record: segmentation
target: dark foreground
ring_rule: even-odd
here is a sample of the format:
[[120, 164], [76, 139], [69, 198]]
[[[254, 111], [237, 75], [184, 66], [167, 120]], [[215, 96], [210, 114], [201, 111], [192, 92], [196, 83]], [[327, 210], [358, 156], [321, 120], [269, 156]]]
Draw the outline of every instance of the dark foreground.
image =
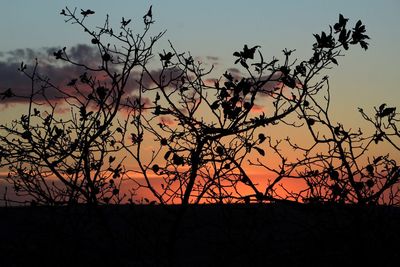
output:
[[326, 206], [304, 205], [272, 204], [247, 206], [239, 205], [189, 207], [179, 223], [176, 222], [178, 207], [144, 206], [115, 206], [92, 209], [84, 207], [66, 208], [34, 207], [0, 208], [0, 266], [157, 266], [330, 266], [398, 266], [400, 253], [400, 212], [398, 208], [382, 207]]

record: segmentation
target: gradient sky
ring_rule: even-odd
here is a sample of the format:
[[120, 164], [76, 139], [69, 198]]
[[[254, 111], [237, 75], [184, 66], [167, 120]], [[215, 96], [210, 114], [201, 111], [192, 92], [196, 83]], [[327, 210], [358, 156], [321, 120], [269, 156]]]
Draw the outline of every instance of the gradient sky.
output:
[[[361, 107], [373, 114], [373, 106], [377, 106], [384, 102], [390, 106], [397, 105], [400, 97], [398, 66], [400, 59], [400, 0], [383, 0], [379, 1], [365, 0], [303, 0], [269, 1], [265, 0], [249, 1], [229, 0], [219, 1], [213, 0], [191, 1], [177, 0], [139, 1], [125, 0], [111, 1], [99, 0], [85, 1], [79, 0], [64, 1], [44, 0], [36, 1], [14, 0], [2, 2], [0, 8], [0, 62], [6, 58], [7, 52], [25, 48], [38, 49], [45, 47], [71, 47], [77, 44], [90, 44], [90, 39], [79, 27], [64, 22], [64, 18], [58, 14], [64, 6], [95, 10], [96, 14], [87, 20], [94, 25], [102, 25], [107, 13], [115, 26], [121, 21], [121, 17], [132, 18], [140, 33], [143, 29], [142, 18], [151, 4], [156, 22], [153, 28], [154, 33], [167, 29], [164, 39], [156, 46], [156, 50], [168, 49], [168, 39], [172, 42], [178, 51], [184, 52], [190, 51], [192, 55], [217, 64], [214, 76], [219, 77], [227, 68], [234, 67], [234, 58], [231, 53], [242, 49], [244, 44], [251, 46], [260, 45], [265, 59], [270, 59], [274, 56], [282, 59], [282, 48], [296, 49], [295, 56], [300, 60], [308, 60], [312, 54], [313, 34], [329, 30], [328, 25], [337, 22], [339, 13], [350, 19], [348, 26], [352, 27], [360, 18], [366, 26], [367, 34], [371, 37], [369, 50], [365, 51], [359, 47], [352, 47], [345, 57], [339, 59], [339, 67], [328, 72], [330, 79], [332, 98], [332, 118], [342, 122], [348, 127], [357, 128], [364, 125], [356, 107]], [[11, 113], [17, 114], [11, 109], [1, 108], [1, 120], [8, 118]], [[2, 85], [5, 80], [0, 80], [0, 91], [6, 89]]]
[[2, 2], [0, 12], [0, 33], [1, 37], [0, 52], [10, 51], [19, 48], [35, 48], [59, 46], [70, 46], [80, 43], [89, 43], [88, 37], [76, 26], [64, 23], [63, 19], [58, 12], [65, 7], [92, 8], [97, 14], [89, 19], [95, 24], [101, 24], [107, 13], [111, 15], [111, 20], [118, 24], [122, 16], [136, 18], [138, 27], [142, 27], [140, 19], [151, 3], [156, 21], [155, 31], [166, 29], [167, 33], [163, 41], [159, 43], [158, 49], [168, 48], [166, 41], [171, 40], [179, 51], [191, 51], [192, 55], [201, 57], [214, 56], [220, 58], [216, 76], [233, 65], [232, 53], [242, 48], [245, 43], [252, 45], [261, 45], [261, 49], [266, 59], [276, 56], [280, 57], [282, 48], [297, 49], [296, 54], [300, 60], [309, 58], [311, 54], [311, 46], [314, 41], [312, 34], [327, 29], [328, 25], [336, 22], [339, 12], [350, 19], [349, 25], [353, 25], [359, 18], [365, 23], [370, 37], [370, 49], [366, 52], [358, 47], [347, 52], [347, 56], [339, 61], [339, 67], [327, 73], [331, 79], [335, 118], [346, 123], [352, 123], [359, 119], [356, 109], [360, 106], [366, 108], [386, 102], [395, 106], [400, 95], [398, 87], [398, 64], [400, 57], [398, 50], [400, 46], [400, 1], [394, 0], [375, 1], [369, 0], [342, 0], [300, 1], [296, 0], [280, 1], [208, 1], [133, 1], [129, 0], [115, 1], [98, 0], [94, 1], [56, 1], [48, 0], [32, 1], [15, 0]]

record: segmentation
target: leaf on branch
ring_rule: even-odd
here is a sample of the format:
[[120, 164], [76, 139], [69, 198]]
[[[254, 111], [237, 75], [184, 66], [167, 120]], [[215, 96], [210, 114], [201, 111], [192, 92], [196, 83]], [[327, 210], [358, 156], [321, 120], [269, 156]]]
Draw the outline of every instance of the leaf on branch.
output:
[[395, 113], [396, 109], [396, 107], [388, 107], [390, 108], [385, 108], [381, 111], [379, 112], [378, 116], [382, 118], [383, 117], [391, 115], [394, 113]]
[[252, 148], [256, 149], [256, 150], [261, 156], [265, 156], [265, 151], [262, 149], [258, 147], [255, 146]]
[[230, 74], [232, 73], [228, 73], [227, 70], [223, 75], [227, 80], [232, 82], [234, 79], [232, 75]]
[[111, 60], [111, 57], [109, 53], [105, 52], [102, 56], [103, 61], [105, 61], [106, 62]]
[[372, 176], [373, 176], [374, 172], [374, 166], [372, 164], [368, 164], [366, 167], [366, 169], [369, 175]]
[[167, 160], [168, 160], [168, 159], [170, 156], [172, 152], [173, 151], [167, 151], [164, 156], [164, 159]]
[[114, 188], [112, 192], [113, 195], [118, 195], [119, 193], [119, 189], [118, 188]]
[[229, 163], [225, 163], [227, 164], [224, 164], [223, 169], [229, 170], [231, 167]]
[[25, 139], [30, 139], [32, 135], [30, 131], [26, 130], [28, 131], [24, 131], [21, 135], [22, 138]]
[[372, 188], [374, 186], [375, 182], [374, 183], [373, 179], [368, 179], [370, 180], [367, 180], [365, 184], [366, 184], [368, 188]]
[[344, 18], [342, 14], [339, 14], [339, 22], [334, 24], [334, 29], [336, 33], [340, 32], [344, 27], [345, 29], [346, 24], [349, 19], [348, 18]]
[[336, 181], [337, 179], [338, 181], [339, 176], [339, 172], [335, 170], [330, 170], [329, 173], [329, 175], [331, 179]]
[[145, 23], [149, 23], [149, 19], [148, 21], [149, 18], [151, 22], [151, 20], [153, 15], [152, 14], [152, 4], [149, 9], [145, 15], [144, 14], [143, 18], [145, 21]]
[[217, 154], [221, 156], [222, 155], [224, 154], [224, 148], [222, 146], [218, 146], [215, 150]]
[[308, 125], [313, 126], [315, 124], [315, 120], [312, 118], [308, 118], [307, 121]]
[[261, 46], [255, 46], [249, 49], [247, 45], [244, 45], [243, 52], [241, 52], [241, 56], [245, 59], [254, 59], [254, 56], [256, 49], [260, 47]]
[[164, 66], [167, 67], [171, 62], [171, 60], [174, 55], [174, 54], [170, 52], [166, 53], [164, 50], [164, 54], [159, 53], [160, 59], [160, 60], [164, 62]]
[[81, 9], [81, 15], [83, 15], [85, 17], [89, 15], [91, 15], [95, 14], [95, 12], [89, 9], [85, 10]]
[[11, 88], [8, 88], [7, 90], [0, 94], [1, 96], [2, 94], [2, 100], [3, 100], [7, 98], [10, 98], [16, 95], [12, 92]]
[[125, 20], [125, 19], [123, 16], [122, 19], [121, 23], [122, 27], [126, 27], [131, 21], [131, 19]]
[[53, 52], [53, 56], [54, 55], [56, 59], [62, 59], [63, 51], [64, 50], [58, 50], [57, 52]]
[[109, 157], [109, 163], [111, 163], [115, 161], [116, 157], [110, 156]]
[[173, 157], [173, 163], [176, 165], [184, 165], [184, 161], [183, 157], [176, 154], [174, 154]]
[[159, 166], [156, 164], [154, 164], [153, 167], [150, 168], [154, 171], [152, 172], [158, 173], [159, 169], [160, 171], [160, 166]]
[[376, 133], [374, 136], [374, 140], [375, 144], [379, 144], [377, 143], [382, 142], [384, 141], [383, 138], [385, 135], [385, 133], [383, 132], [379, 132], [381, 133]]
[[382, 156], [379, 156], [373, 160], [373, 163], [376, 164], [380, 162], [383, 158]]
[[266, 136], [262, 133], [261, 132], [258, 136], [259, 142], [259, 144], [263, 143], [266, 139]]
[[96, 92], [100, 100], [104, 100], [106, 97], [108, 90], [108, 89], [102, 86], [99, 86], [96, 90]]
[[168, 140], [166, 138], [162, 138], [160, 141], [161, 145], [164, 146], [168, 145]]
[[219, 101], [218, 100], [214, 102], [210, 107], [213, 111], [214, 110], [218, 109], [220, 105], [219, 106]]

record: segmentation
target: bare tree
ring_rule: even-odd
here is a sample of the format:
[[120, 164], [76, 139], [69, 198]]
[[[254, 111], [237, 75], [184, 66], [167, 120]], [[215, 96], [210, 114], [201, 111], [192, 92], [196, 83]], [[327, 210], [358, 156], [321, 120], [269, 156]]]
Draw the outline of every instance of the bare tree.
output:
[[[3, 99], [10, 97], [24, 98], [28, 104], [28, 112], [9, 124], [0, 125], [1, 165], [10, 167], [6, 180], [12, 184], [17, 195], [24, 196], [33, 203], [52, 205], [83, 202], [91, 204], [106, 203], [120, 203], [127, 195], [119, 193], [121, 185], [126, 178], [124, 160], [118, 152], [123, 148], [118, 146], [118, 135], [122, 132], [117, 123], [119, 114], [123, 111], [127, 96], [126, 92], [128, 83], [134, 70], [139, 72], [153, 56], [152, 48], [164, 33], [148, 38], [150, 28], [153, 21], [148, 15], [143, 18], [144, 28], [143, 33], [135, 34], [129, 27], [130, 20], [122, 19], [118, 32], [111, 27], [107, 16], [104, 25], [93, 30], [86, 27], [86, 22], [95, 11], [89, 10], [81, 10], [65, 8], [61, 13], [65, 21], [79, 26], [90, 36], [92, 45], [97, 49], [98, 62], [89, 65], [80, 59], [71, 58], [68, 51], [65, 47], [53, 53], [59, 64], [68, 64], [74, 66], [81, 74], [77, 77], [72, 77], [68, 84], [55, 85], [50, 78], [41, 73], [37, 61], [31, 69], [24, 62], [19, 69], [31, 82], [31, 93], [27, 96], [19, 96], [10, 89], [3, 93]], [[67, 114], [61, 114], [56, 110], [60, 106], [68, 108]]]
[[[388, 154], [371, 155], [368, 150], [384, 141], [389, 142], [395, 150], [399, 149], [398, 144], [397, 115], [395, 107], [386, 107], [386, 103], [375, 109], [375, 117], [370, 117], [361, 108], [359, 110], [363, 118], [374, 126], [375, 133], [371, 135], [367, 134], [361, 129], [353, 130], [331, 120], [330, 111], [331, 98], [330, 93], [329, 81], [326, 76], [316, 86], [325, 92], [321, 95], [309, 94], [301, 106], [297, 111], [298, 117], [304, 121], [304, 125], [311, 135], [313, 142], [309, 145], [301, 145], [298, 140], [285, 139], [274, 142], [270, 139], [269, 146], [280, 159], [280, 164], [278, 168], [260, 160], [251, 164], [264, 168], [270, 172], [274, 173], [276, 178], [267, 186], [266, 193], [282, 199], [306, 202], [324, 202], [368, 204], [380, 204], [399, 205], [399, 184], [400, 174], [397, 162]], [[287, 190], [283, 181], [288, 179], [303, 180], [303, 189], [296, 192]], [[359, 20], [356, 25], [351, 36], [357, 40], [362, 35], [364, 39], [368, 38], [364, 34], [365, 28]], [[289, 159], [282, 151], [283, 146], [297, 154], [296, 158]], [[343, 29], [335, 24], [335, 30], [340, 32], [340, 36], [346, 36], [350, 37], [350, 33], [343, 33]], [[340, 16], [340, 20], [346, 24], [347, 19]], [[321, 37], [316, 36], [318, 46]], [[279, 194], [277, 188], [284, 192]], [[360, 42], [362, 47], [367, 48], [364, 44]], [[346, 43], [341, 42], [345, 49]], [[354, 41], [348, 40], [351, 45]]]
[[[389, 191], [390, 204], [397, 201], [397, 191], [393, 191], [398, 181], [398, 165], [386, 154], [370, 159], [368, 164], [360, 163], [371, 145], [386, 139], [398, 150], [395, 109], [381, 105], [373, 119], [361, 110], [362, 117], [374, 125], [376, 133], [368, 137], [360, 131], [353, 131], [331, 121], [329, 112], [330, 96], [329, 80], [323, 73], [338, 64], [338, 60], [350, 46], [359, 45], [366, 50], [368, 46], [365, 27], [359, 20], [353, 29], [347, 29], [348, 19], [340, 15], [339, 20], [327, 33], [316, 34], [311, 57], [306, 60], [293, 59], [295, 50], [283, 49], [283, 60], [265, 60], [258, 46], [245, 45], [241, 51], [234, 52], [235, 64], [239, 64], [245, 74], [238, 76], [227, 71], [218, 78], [212, 76], [213, 67], [207, 68], [190, 54], [178, 52], [170, 42], [170, 49], [157, 54], [161, 65], [157, 70], [152, 62], [154, 45], [163, 36], [164, 32], [148, 38], [153, 19], [151, 6], [143, 18], [144, 31], [136, 35], [129, 27], [131, 20], [122, 18], [118, 30], [110, 26], [108, 15], [104, 25], [93, 30], [86, 26], [87, 19], [95, 13], [91, 10], [63, 9], [61, 13], [67, 22], [78, 25], [88, 34], [97, 52], [98, 63], [92, 65], [70, 56], [66, 47], [53, 53], [59, 64], [69, 64], [81, 72], [65, 85], [57, 85], [39, 71], [40, 67], [36, 62], [31, 69], [22, 63], [19, 70], [31, 81], [31, 93], [26, 96], [19, 95], [11, 89], [2, 93], [3, 99], [22, 98], [29, 104], [27, 114], [9, 124], [0, 125], [1, 165], [10, 167], [7, 179], [19, 196], [29, 196], [33, 203], [46, 204], [97, 203], [119, 203], [133, 199], [120, 191], [124, 180], [131, 180], [137, 186], [131, 190], [147, 190], [158, 203], [202, 203], [258, 202], [286, 200], [297, 201], [323, 201], [369, 203], [381, 203]], [[268, 129], [283, 126], [292, 129], [306, 128], [314, 141], [310, 146], [300, 145], [288, 138], [275, 141], [268, 134]], [[262, 187], [249, 173], [246, 164], [259, 166], [275, 176], [264, 180]], [[306, 186], [302, 192], [286, 191], [285, 183], [289, 179], [303, 180]], [[291, 161], [280, 149], [284, 144], [301, 155]], [[268, 149], [281, 160], [278, 166], [265, 156]], [[62, 105], [68, 108], [68, 114], [59, 114], [56, 109]]]
[[[304, 124], [303, 119], [318, 143], [328, 143], [332, 140], [319, 141], [312, 127], [320, 116], [327, 115], [330, 99], [322, 96], [328, 81], [327, 77], [318, 78], [321, 73], [338, 63], [338, 57], [343, 56], [342, 50], [348, 50], [350, 46], [358, 44], [366, 50], [368, 46], [365, 33], [365, 27], [359, 20], [353, 30], [348, 30], [346, 26], [348, 19], [340, 15], [339, 20], [328, 33], [315, 34], [316, 42], [313, 47], [313, 54], [311, 58], [300, 62], [292, 59], [293, 50], [283, 50], [284, 60], [281, 64], [276, 58], [266, 62], [258, 47], [245, 45], [242, 51], [235, 52], [236, 61], [245, 71], [245, 77], [234, 77], [231, 73], [225, 72], [222, 77], [211, 82], [209, 78], [212, 68], [206, 69], [189, 54], [177, 52], [172, 43], [170, 50], [159, 54], [162, 67], [157, 73], [145, 67], [147, 78], [151, 81], [147, 87], [143, 85], [142, 92], [153, 96], [152, 113], [139, 113], [133, 121], [142, 131], [134, 153], [125, 146], [135, 159], [140, 162], [140, 145], [144, 135], [150, 135], [156, 141], [150, 164], [140, 166], [146, 182], [137, 185], [151, 190], [160, 202], [197, 203], [203, 202], [274, 201], [283, 198], [274, 194], [275, 186], [284, 179], [292, 177], [291, 171], [286, 170], [288, 164], [285, 155], [281, 155], [278, 148], [264, 132], [264, 128], [282, 124], [297, 128]], [[269, 145], [281, 158], [283, 163], [278, 170], [268, 167], [259, 160], [256, 164], [276, 173], [277, 177], [268, 184], [265, 192], [261, 192], [253, 178], [248, 175], [244, 163], [252, 152], [261, 157], [265, 156], [265, 151], [262, 146], [266, 140], [270, 140]], [[164, 181], [160, 188], [156, 188], [149, 177], [155, 174]], [[252, 112], [254, 108], [262, 105], [263, 111], [261, 115]], [[312, 149], [306, 149], [307, 159], [315, 163], [316, 159], [311, 160], [308, 155]], [[332, 160], [337, 157], [331, 153], [328, 160]], [[321, 105], [320, 101], [327, 103], [325, 110]], [[295, 166], [307, 164], [299, 161]], [[350, 177], [350, 184], [357, 186]], [[343, 142], [333, 138], [333, 142]], [[249, 194], [248, 189], [254, 193]], [[346, 155], [340, 154], [345, 159]], [[324, 162], [323, 157], [320, 164]]]

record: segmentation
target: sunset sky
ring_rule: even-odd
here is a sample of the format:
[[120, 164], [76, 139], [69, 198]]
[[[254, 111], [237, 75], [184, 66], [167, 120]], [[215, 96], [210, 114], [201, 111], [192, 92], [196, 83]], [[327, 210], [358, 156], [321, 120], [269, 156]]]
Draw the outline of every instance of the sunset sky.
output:
[[[270, 59], [275, 56], [283, 60], [282, 48], [296, 49], [295, 56], [300, 60], [308, 60], [312, 54], [312, 45], [315, 41], [312, 34], [329, 30], [328, 25], [337, 23], [339, 13], [350, 19], [348, 24], [351, 28], [360, 19], [366, 26], [370, 46], [366, 52], [358, 46], [344, 52], [346, 56], [339, 59], [339, 66], [325, 73], [330, 77], [332, 100], [332, 115], [335, 120], [342, 122], [348, 127], [356, 128], [366, 126], [356, 108], [361, 107], [372, 115], [374, 107], [386, 102], [389, 106], [396, 106], [400, 97], [398, 66], [400, 59], [400, 1], [394, 0], [373, 1], [369, 0], [331, 0], [243, 1], [234, 0], [218, 1], [214, 0], [192, 1], [135, 1], [129, 0], [107, 1], [103, 0], [89, 1], [62, 1], [46, 0], [37, 1], [15, 0], [2, 2], [0, 10], [0, 93], [15, 83], [14, 63], [24, 61], [29, 65], [37, 55], [40, 61], [53, 56], [45, 49], [64, 46], [73, 47], [79, 44], [90, 44], [90, 39], [79, 27], [64, 22], [64, 18], [59, 14], [62, 8], [92, 9], [97, 13], [87, 20], [92, 25], [102, 25], [107, 13], [114, 25], [118, 25], [122, 17], [133, 19], [133, 28], [137, 28], [139, 33], [143, 30], [142, 17], [152, 4], [155, 23], [152, 33], [167, 30], [163, 39], [157, 44], [155, 51], [161, 51], [169, 48], [168, 39], [172, 42], [178, 51], [184, 52], [190, 51], [192, 55], [206, 63], [215, 65], [214, 77], [218, 77], [228, 68], [235, 67], [232, 53], [242, 49], [244, 44], [251, 46], [260, 45], [265, 59]], [[1, 116], [2, 120], [11, 117], [15, 114], [15, 108], [0, 103]], [[29, 48], [33, 55], [22, 54], [17, 51]]]
[[[207, 1], [117, 1], [113, 2], [101, 0], [91, 1], [52, 1], [48, 0], [34, 1], [13, 0], [1, 3], [0, 22], [1, 43], [0, 48], [1, 61], [6, 61], [6, 53], [16, 49], [73, 46], [81, 43], [88, 44], [90, 40], [76, 25], [66, 24], [58, 12], [65, 7], [92, 8], [97, 13], [89, 20], [95, 25], [101, 25], [106, 14], [110, 14], [112, 22], [118, 23], [122, 17], [133, 18], [137, 26], [142, 28], [140, 18], [152, 4], [156, 22], [154, 32], [166, 29], [167, 33], [157, 48], [161, 50], [167, 48], [167, 40], [171, 40], [179, 51], [191, 51], [192, 55], [202, 58], [210, 63], [218, 63], [215, 75], [219, 76], [225, 69], [233, 66], [232, 53], [242, 48], [244, 44], [260, 45], [265, 58], [280, 57], [282, 48], [296, 49], [296, 55], [300, 60], [309, 58], [311, 54], [311, 46], [314, 41], [312, 34], [328, 29], [328, 25], [337, 22], [339, 12], [350, 19], [349, 25], [353, 25], [360, 18], [367, 28], [367, 34], [371, 37], [369, 50], [365, 52], [358, 47], [348, 51], [346, 57], [340, 59], [339, 67], [327, 73], [331, 79], [333, 102], [337, 118], [347, 123], [354, 123], [359, 117], [356, 111], [357, 107], [371, 108], [384, 102], [395, 105], [400, 95], [398, 88], [398, 64], [400, 57], [398, 50], [400, 46], [400, 2], [395, 0], [375, 1], [366, 0], [312, 1]], [[3, 81], [8, 78], [0, 73], [0, 90], [4, 89]]]

